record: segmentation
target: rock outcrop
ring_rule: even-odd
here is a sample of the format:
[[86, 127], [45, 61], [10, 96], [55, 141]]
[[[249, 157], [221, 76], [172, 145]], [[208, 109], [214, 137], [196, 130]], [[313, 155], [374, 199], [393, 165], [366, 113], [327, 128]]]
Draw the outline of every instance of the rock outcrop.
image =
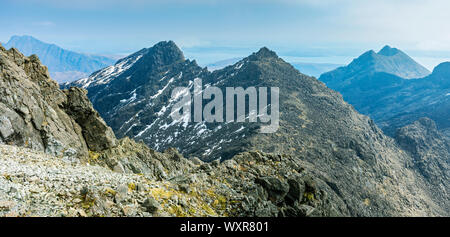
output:
[[78, 89], [60, 91], [58, 84], [50, 78], [47, 68], [41, 64], [36, 55], [26, 57], [14, 48], [6, 50], [0, 45], [0, 143], [27, 147], [46, 152], [58, 156], [67, 156], [79, 158], [88, 158], [89, 150], [100, 151], [112, 147], [115, 143], [115, 138], [112, 131], [94, 110], [85, 93]]

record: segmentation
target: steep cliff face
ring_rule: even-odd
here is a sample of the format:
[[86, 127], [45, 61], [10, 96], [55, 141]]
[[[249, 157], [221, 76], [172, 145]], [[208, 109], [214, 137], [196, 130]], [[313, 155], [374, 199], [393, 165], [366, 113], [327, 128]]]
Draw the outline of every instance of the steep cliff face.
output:
[[6, 50], [0, 45], [0, 142], [13, 145], [22, 146], [44, 151], [53, 155], [83, 158], [88, 157], [88, 150], [99, 151], [115, 145], [115, 138], [112, 131], [93, 109], [91, 104], [86, 96], [86, 92], [79, 90], [60, 90], [58, 84], [50, 78], [46, 67], [41, 64], [36, 55], [26, 57], [14, 48]]

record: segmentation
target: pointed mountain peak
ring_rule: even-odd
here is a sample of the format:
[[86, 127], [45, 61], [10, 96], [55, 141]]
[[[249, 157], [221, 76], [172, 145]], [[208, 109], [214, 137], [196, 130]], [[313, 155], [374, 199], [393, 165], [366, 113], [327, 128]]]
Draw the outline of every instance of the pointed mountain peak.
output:
[[258, 52], [254, 53], [249, 57], [257, 59], [270, 58], [278, 58], [277, 54], [273, 51], [269, 49], [266, 47], [262, 47]]
[[383, 47], [378, 53], [378, 55], [388, 56], [392, 56], [397, 54], [401, 52], [399, 49], [390, 47], [391, 46], [387, 45]]
[[181, 51], [177, 45], [171, 40], [167, 41], [161, 41], [154, 45], [153, 48], [158, 49], [172, 51]]
[[179, 61], [184, 61], [185, 59], [183, 53], [179, 47], [172, 41], [162, 41], [152, 46], [154, 47], [149, 48], [146, 51], [144, 58], [148, 58], [153, 61], [157, 64], [164, 65], [172, 64]]

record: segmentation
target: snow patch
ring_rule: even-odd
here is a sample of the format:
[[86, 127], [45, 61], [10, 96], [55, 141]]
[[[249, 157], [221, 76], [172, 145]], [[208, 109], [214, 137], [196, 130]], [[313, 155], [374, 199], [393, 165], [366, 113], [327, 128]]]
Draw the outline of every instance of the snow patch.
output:
[[[81, 87], [86, 89], [92, 85], [93, 86], [97, 85], [106, 84], [113, 80], [118, 76], [133, 66], [142, 56], [143, 55], [139, 55], [138, 57], [125, 60], [121, 61], [113, 66], [109, 66], [86, 78], [81, 79], [75, 82], [75, 84], [82, 86]], [[126, 78], [129, 79], [129, 77]]]

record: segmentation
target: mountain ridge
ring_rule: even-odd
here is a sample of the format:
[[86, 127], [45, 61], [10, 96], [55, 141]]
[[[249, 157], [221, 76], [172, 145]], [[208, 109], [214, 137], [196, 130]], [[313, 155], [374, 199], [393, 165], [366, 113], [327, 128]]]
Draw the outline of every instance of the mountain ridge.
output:
[[[186, 60], [154, 68], [150, 72], [141, 67], [132, 67], [103, 84], [87, 86], [88, 94], [94, 105], [120, 138], [127, 136], [142, 141], [160, 151], [175, 146], [183, 155], [193, 158], [198, 157], [208, 161], [220, 158], [227, 160], [237, 154], [254, 150], [266, 152], [291, 155], [316, 176], [326, 181], [320, 186], [339, 203], [337, 208], [342, 212], [355, 216], [414, 215], [413, 213], [446, 213], [433, 201], [429, 200], [429, 195], [434, 195], [421, 187], [429, 184], [427, 178], [404, 166], [412, 157], [402, 151], [395, 140], [384, 135], [371, 119], [356, 112], [353, 107], [345, 102], [340, 94], [327, 88], [323, 83], [314, 78], [306, 76], [280, 58], [272, 51], [265, 47], [234, 64], [213, 72], [200, 67], [193, 61]], [[173, 88], [181, 86], [192, 89], [194, 78], [201, 78], [205, 87], [214, 86], [218, 88], [260, 86], [268, 87], [275, 86], [280, 87], [280, 129], [274, 134], [257, 134], [260, 123], [187, 123], [183, 120], [173, 121], [170, 116], [170, 112], [177, 100], [171, 99], [170, 92]], [[404, 203], [400, 197], [404, 197], [411, 202], [410, 204]], [[84, 85], [81, 81], [71, 85]], [[417, 204], [423, 201], [428, 207]], [[410, 194], [410, 190], [415, 190], [415, 195]], [[415, 203], [420, 206], [412, 207], [411, 203]], [[134, 85], [122, 90], [126, 85]], [[135, 85], [128, 82], [139, 82]], [[384, 195], [387, 191], [391, 195]]]

